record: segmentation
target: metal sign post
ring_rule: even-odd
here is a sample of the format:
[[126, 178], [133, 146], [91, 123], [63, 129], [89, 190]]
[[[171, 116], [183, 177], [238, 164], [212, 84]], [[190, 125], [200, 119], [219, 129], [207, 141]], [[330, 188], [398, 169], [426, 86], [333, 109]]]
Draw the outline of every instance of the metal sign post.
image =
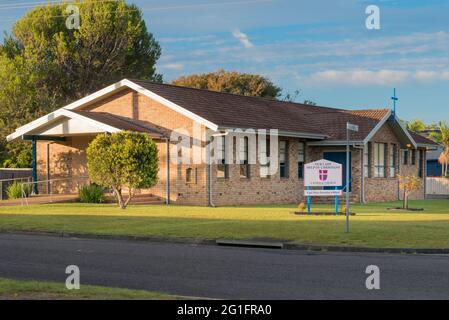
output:
[[347, 125], [347, 136], [346, 167], [346, 233], [349, 233], [349, 225], [350, 203], [349, 193], [350, 185], [350, 172], [351, 168], [350, 159], [351, 161], [350, 154], [350, 133], [351, 131], [358, 132], [359, 130], [359, 126], [352, 124], [348, 122]]

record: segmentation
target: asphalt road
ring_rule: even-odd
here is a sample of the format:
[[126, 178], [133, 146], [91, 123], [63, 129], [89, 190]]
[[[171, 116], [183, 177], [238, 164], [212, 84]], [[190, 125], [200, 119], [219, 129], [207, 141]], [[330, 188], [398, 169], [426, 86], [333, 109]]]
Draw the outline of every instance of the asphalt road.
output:
[[[313, 253], [296, 251], [170, 244], [124, 241], [75, 239], [41, 236], [0, 234], [0, 277], [19, 279], [47, 280], [65, 282], [65, 268], [69, 265], [78, 265], [81, 273], [81, 284], [89, 284], [150, 290], [173, 294], [201, 297], [233, 299], [438, 299], [449, 299], [449, 257], [432, 255], [408, 255], [349, 253]], [[377, 265], [380, 269], [380, 290], [367, 290], [365, 286], [367, 265]]]

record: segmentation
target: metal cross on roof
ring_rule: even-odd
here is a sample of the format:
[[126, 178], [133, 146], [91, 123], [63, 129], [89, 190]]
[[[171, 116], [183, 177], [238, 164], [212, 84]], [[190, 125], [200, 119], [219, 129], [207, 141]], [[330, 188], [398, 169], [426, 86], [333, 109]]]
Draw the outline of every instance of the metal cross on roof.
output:
[[396, 96], [396, 88], [394, 88], [394, 93], [393, 97], [390, 98], [393, 100], [393, 114], [396, 115], [396, 103], [399, 99]]

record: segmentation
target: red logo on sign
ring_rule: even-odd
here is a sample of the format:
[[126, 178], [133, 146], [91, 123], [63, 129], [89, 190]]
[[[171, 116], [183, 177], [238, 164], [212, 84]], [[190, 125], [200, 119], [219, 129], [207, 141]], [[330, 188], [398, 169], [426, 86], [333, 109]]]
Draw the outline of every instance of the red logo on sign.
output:
[[327, 181], [328, 177], [328, 170], [319, 170], [319, 177], [320, 181]]

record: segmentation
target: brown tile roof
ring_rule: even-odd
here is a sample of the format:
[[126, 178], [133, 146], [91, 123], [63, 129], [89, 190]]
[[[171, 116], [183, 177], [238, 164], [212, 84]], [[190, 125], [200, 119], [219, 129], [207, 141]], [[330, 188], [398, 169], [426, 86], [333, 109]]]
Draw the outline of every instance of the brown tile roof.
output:
[[205, 90], [162, 84], [139, 80], [130, 80], [135, 83], [213, 123], [223, 128], [277, 129], [283, 131], [314, 134], [328, 136], [330, 140], [340, 140], [345, 139], [346, 131], [346, 122], [351, 122], [360, 126], [360, 132], [353, 135], [353, 140], [363, 140], [375, 127], [382, 118], [388, 113], [390, 109], [370, 110], [361, 110], [351, 111], [347, 110], [265, 99], [266, 98], [251, 97]]
[[152, 137], [157, 139], [162, 138], [169, 137], [168, 133], [164, 129], [149, 123], [112, 114], [103, 112], [94, 112], [80, 111], [70, 110], [73, 112], [96, 121], [106, 124], [118, 129], [123, 130], [139, 132], [146, 133]]
[[359, 132], [351, 132], [351, 140], [356, 141], [360, 141], [364, 140], [383, 118], [389, 114], [390, 109], [380, 109], [378, 110], [359, 110], [355, 111], [343, 110], [337, 110], [325, 113], [311, 113], [306, 116], [310, 119], [310, 123], [313, 123], [320, 127], [322, 131], [326, 133], [329, 137], [329, 140], [346, 140], [346, 125], [348, 122], [359, 126]]

